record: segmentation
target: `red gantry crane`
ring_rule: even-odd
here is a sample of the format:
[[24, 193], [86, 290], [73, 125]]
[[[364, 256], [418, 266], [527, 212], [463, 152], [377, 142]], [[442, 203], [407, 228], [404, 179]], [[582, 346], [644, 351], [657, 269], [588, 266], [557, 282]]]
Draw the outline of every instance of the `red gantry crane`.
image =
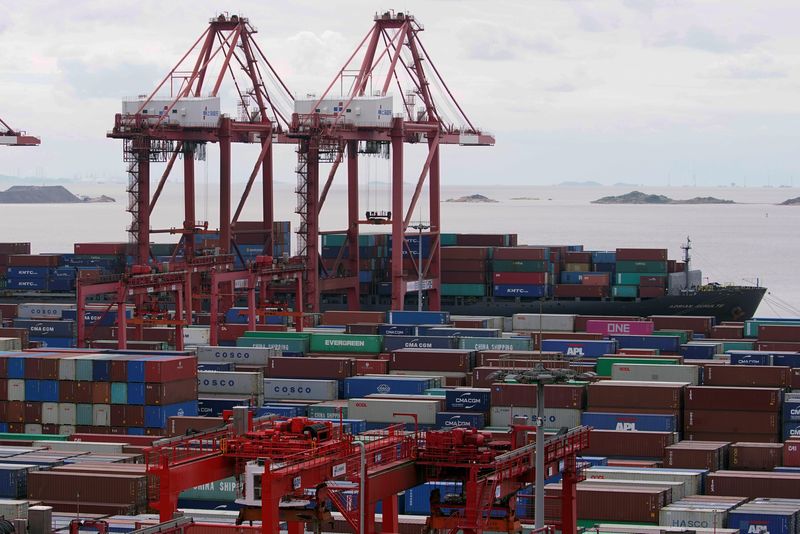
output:
[[[305, 311], [320, 312], [321, 291], [346, 293], [349, 309], [359, 309], [359, 226], [371, 224], [391, 224], [391, 259], [392, 309], [403, 309], [405, 294], [421, 283], [428, 292], [428, 307], [434, 311], [440, 309], [440, 145], [494, 145], [494, 137], [476, 127], [463, 111], [420, 39], [423, 28], [412, 14], [388, 11], [376, 15], [372, 27], [321, 96], [296, 99], [289, 135], [299, 140], [297, 171], [298, 213], [301, 219], [298, 231], [298, 253], [307, 258]], [[362, 218], [358, 200], [359, 183], [358, 162], [360, 154], [391, 158], [391, 209], [384, 211], [366, 210], [366, 218]], [[320, 229], [319, 216], [339, 166], [347, 158], [347, 207], [348, 225], [346, 231], [324, 232]], [[426, 181], [429, 199], [429, 233], [417, 237], [430, 242], [420, 258], [416, 246], [409, 246], [407, 233]], [[427, 156], [418, 176], [410, 203], [404, 200], [404, 148], [405, 143], [427, 146]], [[332, 269], [321, 268], [319, 240], [323, 233], [347, 233]], [[333, 163], [321, 190], [320, 163]], [[332, 95], [332, 89], [339, 85], [341, 95]]]
[[25, 131], [17, 131], [13, 129], [0, 117], [0, 145], [13, 146], [39, 146], [41, 142], [39, 138], [27, 135]]

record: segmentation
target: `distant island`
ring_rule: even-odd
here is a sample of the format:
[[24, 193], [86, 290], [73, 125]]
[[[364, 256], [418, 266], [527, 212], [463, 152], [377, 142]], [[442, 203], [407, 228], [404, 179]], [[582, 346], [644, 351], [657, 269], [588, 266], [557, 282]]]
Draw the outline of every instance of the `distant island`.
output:
[[634, 191], [627, 194], [616, 196], [609, 196], [601, 198], [592, 202], [598, 204], [696, 204], [735, 204], [730, 200], [720, 199], [713, 197], [696, 197], [691, 199], [681, 200], [675, 200], [663, 195], [646, 194], [638, 191]]
[[497, 203], [498, 201], [479, 194], [474, 194], [472, 195], [464, 196], [457, 198], [452, 198], [445, 201], [446, 202], [472, 203]]
[[75, 195], [62, 186], [13, 186], [5, 191], [0, 191], [0, 204], [50, 204], [57, 203], [61, 204], [66, 203], [95, 203], [116, 202], [113, 198], [103, 195], [99, 197], [79, 196]]
[[532, 200], [536, 201], [541, 199], [538, 197], [514, 197], [509, 200], [516, 201]]
[[602, 187], [603, 184], [593, 181], [586, 181], [582, 182], [572, 181], [566, 181], [558, 184], [558, 187]]
[[800, 205], [800, 197], [794, 197], [796, 198], [789, 199], [781, 203], [780, 205], [790, 205], [788, 206]]

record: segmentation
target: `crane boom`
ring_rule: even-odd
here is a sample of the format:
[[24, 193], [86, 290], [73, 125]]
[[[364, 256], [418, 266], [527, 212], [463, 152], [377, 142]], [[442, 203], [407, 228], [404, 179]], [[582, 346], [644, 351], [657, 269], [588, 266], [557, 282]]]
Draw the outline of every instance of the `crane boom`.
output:
[[16, 131], [9, 126], [1, 117], [0, 119], [0, 145], [13, 146], [36, 146], [40, 145], [41, 141], [38, 137], [28, 135], [23, 131]]

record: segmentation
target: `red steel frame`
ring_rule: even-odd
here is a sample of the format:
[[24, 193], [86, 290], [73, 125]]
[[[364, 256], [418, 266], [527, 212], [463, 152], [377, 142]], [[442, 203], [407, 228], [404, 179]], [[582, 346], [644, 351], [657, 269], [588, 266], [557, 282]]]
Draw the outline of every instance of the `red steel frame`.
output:
[[[298, 187], [307, 197], [300, 213], [305, 227], [301, 224], [301, 239], [305, 241], [307, 262], [306, 303], [308, 311], [320, 312], [320, 291], [346, 291], [349, 309], [359, 308], [358, 253], [359, 218], [357, 149], [359, 141], [380, 141], [391, 145], [392, 189], [392, 309], [402, 309], [407, 286], [403, 263], [404, 250], [412, 260], [414, 280], [421, 273], [423, 278], [431, 280], [432, 288], [427, 292], [430, 310], [440, 310], [440, 181], [439, 148], [444, 144], [494, 145], [494, 137], [474, 127], [447, 86], [419, 38], [422, 27], [411, 14], [387, 12], [376, 16], [372, 27], [312, 109], [328, 96], [338, 80], [344, 87], [344, 78], [353, 76], [350, 66], [362, 51], [363, 57], [348, 95], [343, 96], [341, 110], [332, 114], [293, 115], [289, 135], [299, 138]], [[348, 249], [348, 257], [343, 261], [343, 250], [336, 261], [345, 263], [348, 273], [342, 277], [320, 277], [319, 240], [320, 233], [319, 214], [340, 163], [345, 154], [348, 159], [348, 218], [347, 239], [343, 247]], [[395, 86], [404, 99], [403, 114], [394, 118], [390, 127], [355, 127], [344, 122], [344, 112], [353, 100], [366, 94], [374, 77], [378, 78], [381, 96], [386, 96], [390, 87]], [[431, 247], [429, 257], [415, 260], [405, 238], [416, 206], [427, 180], [428, 184]], [[404, 143], [427, 144], [428, 154], [419, 175], [412, 199], [406, 207], [403, 195]], [[336, 158], [320, 194], [320, 153]], [[451, 125], [441, 110], [445, 102], [458, 111], [455, 119], [464, 124], [461, 128]], [[438, 103], [431, 91], [431, 81], [443, 88]], [[416, 97], [423, 103], [423, 110], [414, 109]], [[400, 53], [405, 49], [412, 55], [409, 62]], [[379, 67], [383, 63], [387, 72], [378, 75]]]

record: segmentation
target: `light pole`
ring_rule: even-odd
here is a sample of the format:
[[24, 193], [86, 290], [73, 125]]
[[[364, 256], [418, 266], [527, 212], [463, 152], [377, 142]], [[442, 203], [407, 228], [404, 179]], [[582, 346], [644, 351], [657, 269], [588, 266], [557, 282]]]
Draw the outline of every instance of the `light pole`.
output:
[[540, 529], [544, 527], [544, 482], [545, 478], [544, 459], [544, 451], [545, 393], [545, 384], [549, 384], [555, 382], [555, 377], [548, 372], [539, 372], [532, 378], [537, 387], [537, 412], [536, 435], [535, 464], [535, 528]]
[[409, 227], [419, 231], [418, 240], [418, 256], [417, 260], [418, 282], [417, 294], [418, 298], [417, 311], [422, 311], [423, 278], [422, 261], [422, 231], [430, 228], [430, 225], [420, 222], [417, 224]]

